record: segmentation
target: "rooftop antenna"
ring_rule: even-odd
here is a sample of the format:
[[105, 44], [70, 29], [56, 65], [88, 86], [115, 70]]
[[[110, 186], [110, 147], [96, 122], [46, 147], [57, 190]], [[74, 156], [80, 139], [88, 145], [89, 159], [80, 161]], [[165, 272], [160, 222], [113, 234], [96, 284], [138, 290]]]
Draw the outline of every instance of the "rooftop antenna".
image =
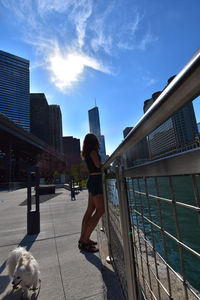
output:
[[95, 99], [95, 108], [96, 106], [96, 97]]

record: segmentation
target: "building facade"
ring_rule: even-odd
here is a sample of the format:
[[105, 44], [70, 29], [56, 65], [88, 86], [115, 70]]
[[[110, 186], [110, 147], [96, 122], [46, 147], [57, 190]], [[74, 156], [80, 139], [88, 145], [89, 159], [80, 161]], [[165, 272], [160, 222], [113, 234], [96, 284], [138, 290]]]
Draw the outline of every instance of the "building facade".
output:
[[30, 132], [34, 135], [41, 139], [43, 141], [48, 144], [50, 144], [50, 132], [49, 111], [49, 106], [44, 93], [31, 93], [30, 96]]
[[99, 111], [97, 106], [95, 106], [95, 107], [91, 109], [88, 111], [89, 119], [89, 125], [90, 131], [91, 133], [95, 133], [98, 137], [101, 135], [100, 122], [99, 115]]
[[[130, 148], [126, 153], [125, 158], [126, 156], [126, 166], [127, 168], [135, 166], [145, 162], [149, 159], [149, 153], [147, 139], [145, 136], [144, 138], [135, 145], [130, 147]], [[123, 135], [124, 139], [126, 138], [129, 133], [133, 128], [134, 127], [126, 127], [123, 131]]]
[[50, 137], [50, 144], [54, 149], [60, 153], [63, 153], [62, 136], [62, 116], [61, 112], [60, 107], [59, 105], [49, 105], [49, 111]]
[[80, 153], [80, 139], [75, 138], [72, 136], [66, 136], [64, 137], [63, 138], [63, 153], [65, 157], [67, 163], [70, 167], [73, 165], [79, 164], [81, 162]]
[[189, 143], [193, 142], [198, 135], [198, 129], [196, 119], [192, 102], [189, 102], [182, 108], [176, 113], [172, 117], [172, 119], [174, 126], [176, 134], [177, 143], [178, 147], [183, 147], [181, 146], [186, 145]]
[[0, 112], [25, 129], [25, 130], [30, 131], [30, 110], [29, 87], [29, 61], [20, 57], [7, 53], [3, 51], [0, 51]]
[[[198, 136], [198, 130], [193, 106], [192, 102], [189, 102], [166, 121], [157, 128], [147, 137], [149, 149], [149, 154], [150, 158], [154, 158], [159, 157], [165, 155], [169, 155], [173, 153], [182, 151], [187, 148], [190, 144], [195, 143], [195, 141]], [[160, 91], [153, 94], [151, 99], [146, 100], [144, 103], [144, 113], [147, 111], [161, 93]], [[168, 81], [167, 85], [173, 80], [175, 76], [172, 76]]]
[[197, 124], [198, 130], [199, 135], [200, 133], [200, 122], [198, 122]]
[[100, 155], [103, 163], [107, 158], [105, 144], [105, 139], [104, 135], [101, 135], [100, 123], [99, 112], [98, 108], [96, 105], [95, 107], [89, 110], [88, 112], [89, 120], [89, 124], [90, 132], [96, 134], [98, 138], [100, 145]]

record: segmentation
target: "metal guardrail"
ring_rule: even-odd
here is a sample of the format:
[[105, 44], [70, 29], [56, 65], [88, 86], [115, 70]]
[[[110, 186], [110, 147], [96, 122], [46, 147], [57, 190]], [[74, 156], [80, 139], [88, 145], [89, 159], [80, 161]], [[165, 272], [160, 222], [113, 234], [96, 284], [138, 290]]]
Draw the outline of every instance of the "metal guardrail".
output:
[[102, 168], [108, 172], [104, 177], [104, 193], [106, 212], [104, 219], [105, 227], [107, 233], [109, 247], [116, 271], [118, 274], [125, 299], [188, 299], [200, 299], [200, 284], [198, 280], [198, 275], [200, 264], [200, 150], [200, 147], [145, 163], [126, 169], [126, 155], [128, 151], [185, 105], [200, 95], [200, 51], [198, 51], [191, 60], [165, 89], [123, 142], [114, 152], [106, 162]]
[[112, 154], [109, 158], [105, 163], [103, 168], [106, 169], [113, 161], [113, 160], [122, 155], [132, 146], [141, 140], [150, 133], [158, 126], [168, 119], [172, 115], [179, 109], [189, 102], [196, 98], [200, 93], [200, 49], [196, 54], [180, 72], [167, 87], [161, 94], [147, 112], [143, 116], [134, 127], [129, 134], [125, 139]]

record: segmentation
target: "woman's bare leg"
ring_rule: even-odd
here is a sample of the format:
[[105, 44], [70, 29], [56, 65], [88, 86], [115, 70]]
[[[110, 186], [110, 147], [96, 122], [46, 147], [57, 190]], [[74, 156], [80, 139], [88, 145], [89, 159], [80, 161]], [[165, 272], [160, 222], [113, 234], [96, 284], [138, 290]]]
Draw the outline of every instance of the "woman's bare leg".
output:
[[88, 196], [88, 206], [83, 218], [82, 222], [81, 233], [80, 239], [82, 242], [85, 233], [87, 229], [88, 225], [88, 222], [90, 219], [95, 210], [95, 205], [94, 205], [92, 193], [89, 193]]
[[84, 243], [88, 243], [90, 238], [90, 236], [93, 231], [98, 223], [99, 220], [104, 213], [105, 209], [104, 208], [104, 201], [103, 196], [102, 194], [98, 194], [100, 195], [93, 196], [93, 202], [96, 209], [95, 213], [94, 214], [90, 216], [89, 220], [87, 222], [87, 226], [83, 235], [82, 236], [82, 240]]

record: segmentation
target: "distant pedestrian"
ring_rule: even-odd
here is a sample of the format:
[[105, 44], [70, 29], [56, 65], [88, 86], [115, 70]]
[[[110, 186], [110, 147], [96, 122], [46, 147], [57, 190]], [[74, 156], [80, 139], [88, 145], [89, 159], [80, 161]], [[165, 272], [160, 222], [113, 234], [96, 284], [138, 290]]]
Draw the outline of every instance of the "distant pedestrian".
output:
[[101, 163], [101, 159], [99, 153], [99, 149], [100, 147], [98, 139], [95, 134], [90, 133], [86, 135], [83, 143], [82, 156], [85, 160], [89, 171], [89, 176], [87, 182], [87, 187], [89, 195], [88, 200], [88, 206], [83, 218], [82, 222], [82, 226], [80, 239], [78, 245], [80, 250], [85, 250], [89, 252], [96, 252], [100, 250], [95, 246], [97, 242], [91, 240], [90, 237], [98, 222], [101, 217], [104, 213], [104, 208], [103, 189], [102, 184]]
[[71, 187], [71, 200], [76, 200], [75, 195], [75, 189], [72, 185]]
[[69, 183], [69, 186], [71, 194], [71, 200], [76, 200], [75, 197], [75, 191], [73, 178], [72, 178]]

